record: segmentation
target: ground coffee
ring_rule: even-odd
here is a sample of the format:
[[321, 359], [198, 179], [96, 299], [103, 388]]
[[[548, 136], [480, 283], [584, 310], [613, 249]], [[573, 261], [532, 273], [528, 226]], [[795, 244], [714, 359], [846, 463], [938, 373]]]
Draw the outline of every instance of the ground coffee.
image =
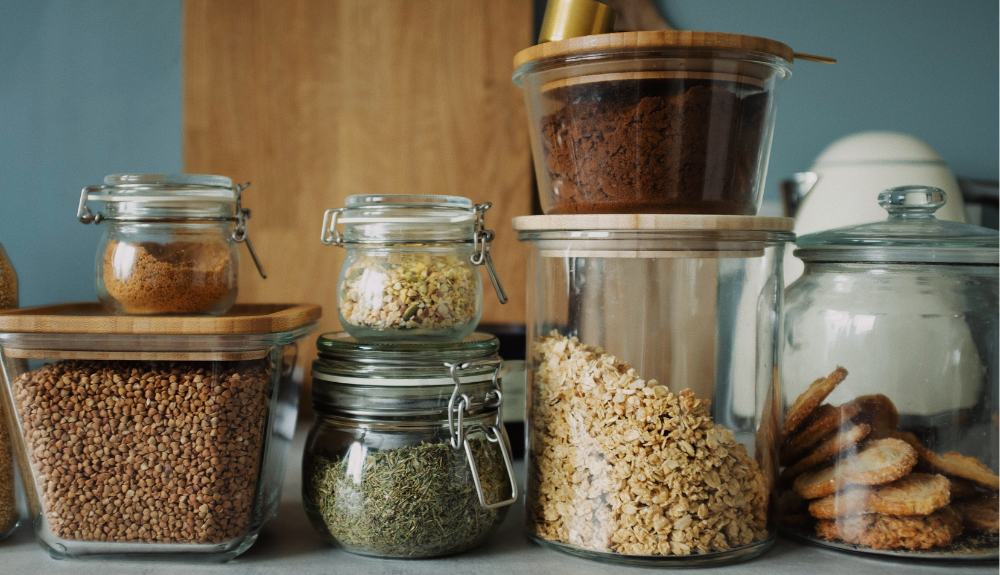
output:
[[677, 213], [754, 215], [756, 211], [757, 166], [763, 162], [769, 92], [742, 95], [714, 81], [677, 79], [643, 79], [594, 82], [558, 87], [546, 93], [547, 98], [564, 103], [558, 111], [542, 118], [542, 146], [550, 190], [548, 206], [543, 197], [543, 206], [549, 214], [596, 213]]

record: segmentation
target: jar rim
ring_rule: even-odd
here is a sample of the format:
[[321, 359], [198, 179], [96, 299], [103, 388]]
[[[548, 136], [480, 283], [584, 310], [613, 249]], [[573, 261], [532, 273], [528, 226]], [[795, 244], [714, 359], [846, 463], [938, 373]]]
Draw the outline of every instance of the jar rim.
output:
[[390, 367], [396, 362], [400, 362], [417, 367], [428, 367], [441, 366], [442, 372], [447, 373], [444, 362], [467, 361], [495, 355], [499, 349], [499, 342], [495, 335], [482, 332], [474, 332], [459, 342], [403, 342], [369, 343], [360, 342], [346, 331], [322, 333], [317, 339], [316, 346], [320, 356], [314, 369], [333, 375], [333, 371], [324, 371], [324, 360], [336, 362], [356, 362], [374, 365], [381, 364]]

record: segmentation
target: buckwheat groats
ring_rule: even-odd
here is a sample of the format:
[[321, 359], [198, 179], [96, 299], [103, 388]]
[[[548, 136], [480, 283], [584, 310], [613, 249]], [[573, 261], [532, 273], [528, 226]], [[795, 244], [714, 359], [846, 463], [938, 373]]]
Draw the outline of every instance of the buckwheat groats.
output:
[[761, 469], [730, 430], [712, 422], [707, 401], [696, 398], [690, 389], [674, 393], [654, 380], [643, 380], [627, 362], [555, 332], [533, 343], [534, 370], [530, 420], [531, 432], [529, 482], [534, 498], [529, 497], [528, 522], [530, 531], [540, 538], [592, 550], [642, 556], [705, 554], [744, 546], [767, 537], [767, 510], [769, 497]]
[[174, 543], [221, 543], [243, 534], [249, 526], [259, 472], [270, 385], [267, 362], [165, 362], [65, 360], [23, 374], [12, 383], [13, 395], [34, 479], [50, 530], [60, 538], [79, 541]]

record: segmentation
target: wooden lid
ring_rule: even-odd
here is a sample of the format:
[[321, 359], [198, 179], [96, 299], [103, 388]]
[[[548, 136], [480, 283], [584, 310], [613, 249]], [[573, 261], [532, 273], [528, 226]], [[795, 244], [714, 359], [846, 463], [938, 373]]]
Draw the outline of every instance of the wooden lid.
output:
[[120, 316], [107, 313], [98, 302], [85, 302], [53, 305], [4, 311], [0, 313], [0, 332], [9, 333], [133, 334], [221, 335], [238, 334], [263, 334], [289, 331], [315, 321], [321, 317], [321, 306], [310, 304], [237, 304], [227, 313], [221, 316]]
[[650, 231], [710, 231], [715, 230], [785, 232], [792, 232], [794, 225], [794, 218], [773, 217], [718, 215], [660, 214], [587, 214], [585, 215], [554, 215], [522, 216], [513, 218], [512, 226], [515, 231], [623, 230]]
[[747, 50], [772, 55], [793, 63], [793, 51], [789, 46], [777, 41], [759, 37], [745, 35], [713, 32], [665, 30], [657, 31], [621, 32], [583, 36], [535, 45], [520, 51], [515, 55], [514, 62], [515, 69], [526, 63], [544, 58], [594, 51], [669, 48], [726, 48]]

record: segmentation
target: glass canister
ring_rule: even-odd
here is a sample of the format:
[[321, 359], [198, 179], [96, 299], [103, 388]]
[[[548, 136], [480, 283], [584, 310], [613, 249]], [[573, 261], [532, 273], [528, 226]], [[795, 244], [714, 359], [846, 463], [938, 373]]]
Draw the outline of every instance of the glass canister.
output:
[[794, 52], [786, 45], [769, 39], [733, 34], [681, 31], [645, 31], [590, 35], [545, 43], [522, 50], [515, 56], [513, 82], [524, 91], [541, 208], [547, 214], [673, 213], [755, 215], [760, 207], [775, 118], [775, 94], [778, 83], [789, 76]]
[[285, 466], [295, 425], [300, 387], [294, 377], [298, 340], [316, 327], [320, 307], [308, 305], [237, 304], [226, 317], [108, 317], [97, 302], [22, 309], [0, 313], [0, 357], [5, 381], [0, 394], [36, 540], [54, 558], [115, 558], [227, 562], [255, 543], [260, 530], [277, 512]]
[[794, 254], [805, 262], [805, 273], [787, 288], [783, 371], [785, 416], [781, 454], [781, 518], [784, 531], [831, 548], [871, 553], [945, 560], [996, 560], [998, 553], [998, 406], [998, 233], [994, 230], [936, 219], [933, 213], [947, 202], [945, 193], [933, 187], [909, 186], [886, 190], [877, 200], [890, 213], [886, 221], [826, 231], [799, 238]]
[[[11, 534], [16, 527], [20, 518], [17, 500], [16, 469], [9, 435], [5, 423], [5, 409], [0, 401], [0, 541]], [[1, 245], [0, 248], [0, 310], [10, 309], [18, 307], [18, 285], [16, 273]]]
[[497, 354], [498, 342], [492, 334], [474, 333], [457, 343], [361, 344], [346, 332], [321, 335], [318, 341], [319, 357], [313, 364], [313, 402], [316, 419], [307, 439], [303, 463], [303, 503], [313, 526], [326, 540], [353, 553], [381, 557], [412, 558], [448, 555], [463, 552], [485, 543], [501, 523], [518, 496], [509, 443], [502, 424], [501, 360]]
[[[325, 211], [321, 238], [323, 244], [343, 247], [348, 251], [338, 282], [338, 316], [344, 329], [361, 342], [428, 341], [458, 342], [475, 330], [482, 315], [482, 285], [476, 266], [485, 265], [501, 303], [506, 303], [507, 298], [493, 266], [489, 250], [495, 234], [484, 227], [484, 215], [491, 203], [474, 205], [465, 197], [428, 195], [354, 195], [347, 198], [345, 207]], [[336, 229], [338, 223], [345, 225], [343, 234]]]
[[779, 423], [780, 316], [782, 309], [782, 260], [784, 244], [791, 240], [792, 219], [739, 216], [657, 215], [578, 215], [515, 217], [519, 240], [528, 242], [528, 355], [531, 371], [528, 387], [527, 531], [536, 542], [568, 553], [602, 561], [663, 566], [724, 563], [758, 556], [772, 545], [777, 532], [769, 508], [777, 466], [776, 446]]
[[[121, 315], [221, 315], [230, 309], [237, 297], [239, 258], [237, 244], [245, 242], [262, 277], [266, 277], [247, 234], [250, 211], [241, 206], [241, 193], [249, 184], [234, 186], [228, 177], [202, 175], [123, 174], [106, 176], [104, 185], [82, 189], [77, 218], [83, 223], [105, 223], [105, 231], [99, 244], [96, 261], [96, 287], [98, 298], [109, 312]], [[87, 202], [102, 202], [105, 209], [94, 215]]]

